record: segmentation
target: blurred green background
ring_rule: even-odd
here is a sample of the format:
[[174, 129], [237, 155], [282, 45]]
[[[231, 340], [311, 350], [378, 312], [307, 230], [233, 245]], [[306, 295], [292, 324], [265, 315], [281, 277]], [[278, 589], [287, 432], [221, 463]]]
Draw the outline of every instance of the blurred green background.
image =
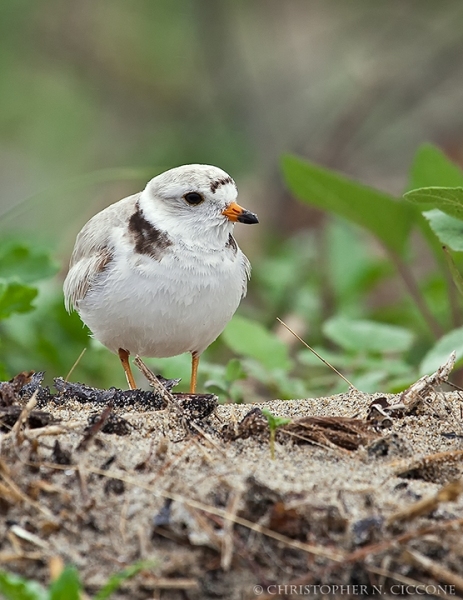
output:
[[[65, 375], [88, 339], [77, 318], [61, 313], [60, 286], [77, 232], [91, 215], [109, 204], [141, 189], [149, 178], [167, 168], [189, 162], [211, 163], [229, 171], [238, 183], [241, 204], [260, 215], [260, 228], [237, 227], [236, 236], [255, 267], [249, 296], [240, 312], [274, 331], [281, 342], [295, 344], [275, 322], [275, 317], [287, 318], [305, 339], [322, 343], [321, 322], [346, 307], [362, 316], [400, 321], [380, 310], [389, 299], [400, 303], [402, 291], [377, 247], [359, 231], [295, 201], [282, 180], [279, 157], [290, 151], [399, 196], [406, 185], [408, 168], [417, 147], [425, 140], [436, 143], [457, 163], [463, 164], [463, 4], [459, 1], [345, 0], [131, 0], [78, 0], [4, 0], [0, 6], [0, 167], [2, 186], [0, 208], [2, 237], [25, 240], [51, 250], [61, 269], [53, 281], [41, 284], [37, 312], [13, 316], [3, 325], [0, 352], [8, 371], [46, 368], [51, 376]], [[233, 394], [242, 396], [249, 385], [254, 394], [287, 396], [317, 392], [329, 383], [307, 376], [302, 364], [282, 382], [277, 373], [269, 386], [257, 363], [243, 366], [254, 382]], [[73, 376], [97, 385], [125, 385], [117, 359], [101, 348], [92, 347]], [[347, 250], [361, 274], [354, 294], [345, 281], [342, 291], [326, 285], [327, 270], [340, 281]], [[205, 360], [213, 363], [203, 378], [225, 377], [221, 368], [237, 349], [231, 340], [215, 346]], [[416, 270], [427, 271], [427, 256], [418, 245]], [[423, 354], [417, 344], [409, 365], [416, 365]], [[183, 358], [172, 366], [173, 372], [186, 373]]]

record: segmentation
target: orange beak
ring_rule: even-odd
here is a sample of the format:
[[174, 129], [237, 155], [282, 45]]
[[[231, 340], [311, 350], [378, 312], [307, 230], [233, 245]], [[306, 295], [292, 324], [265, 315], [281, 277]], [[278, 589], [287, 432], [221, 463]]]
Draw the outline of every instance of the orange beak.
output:
[[222, 213], [226, 217], [233, 222], [239, 222], [249, 224], [259, 223], [257, 216], [253, 213], [245, 209], [233, 201]]

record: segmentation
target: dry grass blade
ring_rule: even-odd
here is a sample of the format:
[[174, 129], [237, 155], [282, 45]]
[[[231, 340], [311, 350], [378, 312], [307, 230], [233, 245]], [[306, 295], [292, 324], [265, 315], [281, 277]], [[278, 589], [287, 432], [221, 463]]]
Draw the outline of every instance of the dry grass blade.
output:
[[405, 549], [403, 557], [416, 567], [420, 568], [430, 574], [438, 581], [455, 587], [458, 591], [463, 593], [463, 577], [436, 563], [427, 557], [415, 551]]
[[215, 440], [196, 423], [192, 421], [190, 424], [191, 427], [196, 430], [201, 437], [213, 448], [219, 452], [220, 454], [224, 455], [226, 454], [223, 448], [221, 448]]
[[227, 516], [224, 520], [222, 549], [221, 560], [221, 566], [224, 571], [228, 571], [230, 569], [233, 553], [233, 530], [234, 518], [236, 517], [243, 492], [242, 488], [237, 490], [231, 490], [226, 509], [226, 514]]
[[9, 436], [13, 436], [16, 440], [17, 445], [20, 445], [22, 442], [21, 429], [23, 425], [27, 419], [29, 415], [35, 407], [37, 403], [37, 398], [38, 390], [36, 390], [31, 397], [22, 411], [12, 429], [11, 432], [6, 435]]
[[18, 538], [26, 541], [29, 543], [44, 549], [49, 549], [49, 544], [44, 541], [38, 536], [26, 530], [18, 525], [12, 525], [9, 531], [13, 534]]
[[415, 587], [423, 585], [422, 582], [410, 578], [403, 575], [399, 573], [393, 572], [387, 569], [366, 565], [367, 571], [374, 573], [383, 577], [384, 578], [389, 578], [404, 584], [404, 585], [411, 586]]
[[52, 425], [47, 427], [43, 427], [35, 429], [30, 429], [24, 432], [24, 437], [29, 441], [36, 440], [41, 437], [53, 436], [57, 436], [68, 433], [74, 429], [82, 429], [82, 423], [76, 423], [74, 424], [66, 424], [66, 426], [56, 425]]
[[332, 365], [327, 361], [320, 355], [310, 346], [295, 332], [284, 322], [279, 318], [277, 316], [277, 320], [308, 349], [322, 362], [332, 370], [342, 379], [348, 384], [349, 388], [353, 390], [358, 391], [356, 387], [341, 373]]
[[355, 563], [384, 552], [391, 548], [425, 536], [443, 532], [447, 530], [453, 530], [457, 531], [463, 527], [463, 518], [459, 518], [439, 524], [435, 526], [427, 527], [404, 533], [390, 539], [373, 544], [368, 545], [347, 555], [344, 559], [346, 563]]
[[445, 502], [455, 501], [463, 491], [463, 482], [457, 481], [458, 482], [453, 482], [445, 486], [434, 495], [419, 501], [406, 508], [391, 515], [387, 521], [387, 527], [397, 522], [410, 521], [422, 515], [430, 513], [438, 507], [440, 503]]
[[70, 377], [81, 360], [87, 349], [85, 346], [81, 352], [76, 360], [67, 374], [65, 378], [65, 381], [68, 381]]
[[40, 552], [17, 553], [5, 552], [0, 552], [0, 564], [12, 563], [16, 563], [16, 562], [21, 560], [38, 561], [44, 561], [44, 554]]
[[175, 400], [173, 396], [161, 383], [156, 376], [147, 366], [138, 355], [134, 358], [134, 363], [140, 371], [152, 386], [155, 391], [160, 395], [167, 405], [175, 404]]
[[7, 503], [14, 504], [17, 502], [22, 500], [22, 496], [16, 491], [12, 489], [0, 482], [0, 498], [4, 499]]
[[55, 516], [50, 511], [24, 493], [16, 484], [11, 477], [8, 469], [4, 463], [0, 460], [0, 476], [3, 480], [7, 487], [9, 487], [14, 495], [22, 501], [38, 510], [48, 517], [54, 520]]
[[88, 507], [91, 503], [91, 501], [88, 490], [87, 480], [85, 467], [82, 465], [80, 465], [75, 468], [78, 483], [79, 485], [81, 496], [84, 506]]

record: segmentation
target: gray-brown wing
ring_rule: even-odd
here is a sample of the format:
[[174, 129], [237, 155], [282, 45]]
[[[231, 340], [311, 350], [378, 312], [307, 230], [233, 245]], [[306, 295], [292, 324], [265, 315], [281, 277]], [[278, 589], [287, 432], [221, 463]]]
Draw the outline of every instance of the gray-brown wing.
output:
[[105, 270], [112, 260], [114, 252], [113, 243], [113, 235], [115, 228], [126, 227], [128, 220], [133, 213], [139, 194], [135, 194], [108, 207], [90, 219], [78, 234], [70, 262], [70, 267], [63, 286], [66, 310], [70, 311], [77, 308], [79, 303], [86, 295], [88, 291], [99, 275]]

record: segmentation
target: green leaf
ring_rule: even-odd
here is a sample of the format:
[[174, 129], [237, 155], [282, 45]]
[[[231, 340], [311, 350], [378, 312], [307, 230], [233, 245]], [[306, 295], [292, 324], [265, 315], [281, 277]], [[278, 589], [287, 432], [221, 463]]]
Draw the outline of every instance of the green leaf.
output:
[[361, 305], [358, 301], [359, 296], [364, 298], [366, 289], [372, 286], [384, 273], [386, 265], [383, 260], [374, 255], [369, 249], [371, 241], [365, 232], [341, 219], [332, 219], [325, 228], [326, 241], [327, 271], [331, 286], [335, 292], [338, 307], [351, 305], [356, 306], [361, 310]]
[[[441, 150], [429, 144], [425, 144], [420, 147], [415, 155], [410, 171], [409, 191], [419, 188], [434, 186], [441, 186], [456, 187], [463, 186], [463, 172], [457, 165], [450, 161]], [[458, 246], [462, 246], [461, 237], [457, 236], [458, 227], [454, 218], [441, 212], [436, 209], [422, 214], [428, 221], [417, 219], [417, 223], [434, 251], [437, 260], [442, 266], [442, 256], [440, 245], [444, 243], [454, 250], [459, 250]], [[434, 240], [436, 235], [439, 240]]]
[[50, 587], [49, 596], [49, 600], [80, 600], [80, 594], [81, 586], [78, 573], [75, 567], [71, 566], [67, 566], [61, 573], [59, 577], [54, 581]]
[[437, 209], [427, 211], [423, 212], [423, 216], [427, 219], [431, 228], [439, 239], [441, 243], [446, 245], [454, 251], [463, 251], [463, 222], [460, 220], [448, 215]]
[[358, 375], [352, 376], [352, 382], [357, 388], [363, 392], [368, 393], [372, 393], [384, 390], [384, 382], [387, 381], [387, 374], [382, 369], [377, 371], [371, 371]]
[[286, 373], [279, 370], [272, 371], [273, 378], [272, 383], [277, 390], [278, 397], [283, 400], [287, 400], [301, 398], [307, 398], [310, 393], [308, 383], [300, 378], [292, 376], [291, 377]]
[[216, 395], [219, 396], [223, 394], [227, 394], [228, 390], [225, 384], [222, 382], [214, 380], [209, 380], [204, 383], [204, 387], [208, 392]]
[[405, 199], [414, 204], [419, 206], [421, 210], [439, 209], [445, 213], [458, 219], [463, 220], [463, 187], [435, 187], [430, 187], [415, 189], [404, 194]]
[[248, 357], [254, 358], [261, 362], [263, 366], [269, 369], [278, 368], [289, 370], [292, 365], [286, 345], [272, 333], [259, 323], [238, 315], [235, 315], [222, 334], [222, 338], [227, 346], [235, 353]]
[[33, 287], [23, 284], [17, 281], [8, 281], [0, 279], [0, 319], [3, 319], [16, 312], [21, 313], [29, 312], [34, 308], [31, 303], [37, 295], [37, 289]]
[[463, 186], [463, 172], [458, 166], [448, 159], [444, 153], [439, 149], [429, 144], [424, 144], [418, 150], [414, 158], [410, 171], [410, 178], [408, 190], [431, 186], [443, 186], [456, 187]]
[[270, 430], [274, 430], [279, 427], [287, 424], [291, 422], [290, 418], [281, 417], [274, 415], [267, 408], [262, 409], [262, 413], [266, 418], [268, 422]]
[[385, 246], [394, 251], [403, 253], [412, 224], [413, 212], [405, 203], [391, 196], [368, 187], [337, 173], [296, 157], [288, 155], [283, 158], [282, 165], [284, 176], [287, 184], [291, 190], [298, 198], [319, 208], [330, 211], [355, 223], [365, 228], [382, 241]]
[[111, 576], [101, 590], [94, 596], [94, 600], [105, 600], [110, 597], [110, 595], [120, 587], [122, 583], [138, 574], [141, 570], [153, 568], [157, 564], [153, 561], [140, 561]]
[[30, 283], [35, 281], [53, 276], [57, 272], [59, 267], [50, 257], [46, 252], [33, 249], [24, 244], [12, 243], [8, 243], [4, 247], [0, 247], [0, 277], [7, 279], [12, 278], [17, 278], [26, 283]]
[[270, 389], [273, 396], [277, 395], [280, 399], [284, 400], [298, 398], [305, 398], [309, 395], [308, 386], [300, 379], [289, 375], [287, 369], [282, 369], [273, 367], [269, 369], [263, 366], [261, 362], [252, 358], [247, 358], [243, 360], [248, 376], [254, 378], [265, 386]]
[[228, 363], [226, 367], [225, 374], [225, 380], [230, 383], [241, 379], [245, 379], [247, 375], [243, 368], [240, 360], [236, 358], [232, 358]]
[[38, 583], [34, 581], [30, 581], [14, 574], [8, 573], [4, 571], [0, 571], [0, 593], [5, 600], [49, 600], [49, 596], [46, 590]]
[[365, 352], [383, 353], [394, 352], [403, 352], [409, 349], [412, 345], [414, 336], [412, 332], [402, 327], [365, 320], [354, 320], [341, 316], [335, 316], [324, 323], [323, 330], [324, 334], [331, 340], [346, 350], [358, 353]]
[[429, 351], [425, 356], [422, 361], [419, 368], [420, 375], [430, 374], [437, 370], [448, 358], [451, 352], [455, 350], [457, 358], [455, 366], [461, 366], [463, 363], [463, 326], [450, 332], [442, 337], [438, 341]]

